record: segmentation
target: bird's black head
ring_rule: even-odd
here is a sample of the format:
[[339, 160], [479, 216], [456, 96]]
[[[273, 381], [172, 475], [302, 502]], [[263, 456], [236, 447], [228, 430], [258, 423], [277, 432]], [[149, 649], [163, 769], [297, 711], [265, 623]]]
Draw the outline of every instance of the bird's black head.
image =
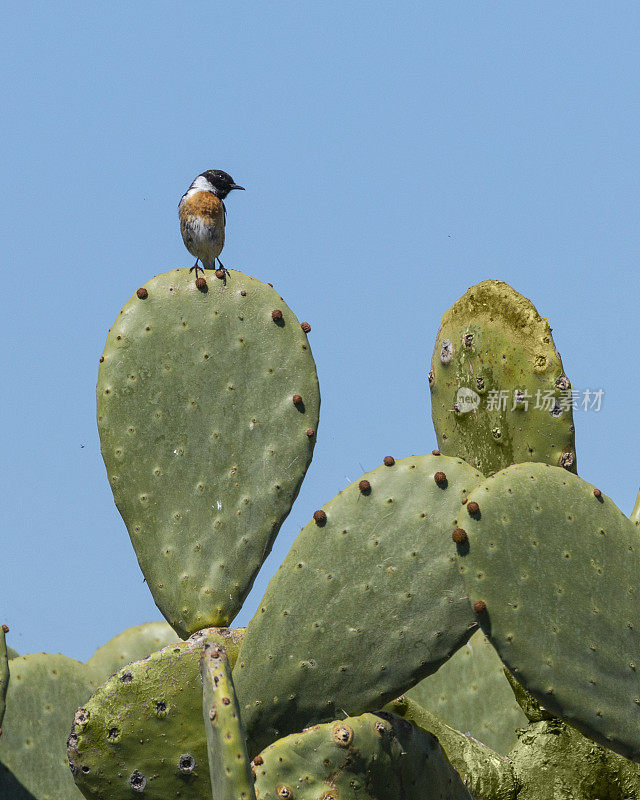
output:
[[221, 170], [207, 170], [200, 175], [196, 180], [204, 178], [210, 186], [208, 190], [212, 192], [221, 199], [225, 199], [231, 190], [235, 189], [244, 190], [244, 187], [236, 184], [231, 176], [227, 173]]

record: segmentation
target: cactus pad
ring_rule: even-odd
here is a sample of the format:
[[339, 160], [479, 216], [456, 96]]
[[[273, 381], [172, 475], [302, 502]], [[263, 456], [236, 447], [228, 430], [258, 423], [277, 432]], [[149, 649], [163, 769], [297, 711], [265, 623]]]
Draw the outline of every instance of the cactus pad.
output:
[[440, 450], [447, 455], [460, 457], [489, 475], [515, 462], [544, 462], [577, 471], [572, 410], [569, 398], [570, 383], [554, 345], [548, 321], [541, 318], [532, 303], [504, 282], [489, 280], [472, 287], [443, 316], [436, 340], [429, 378], [433, 420]]
[[227, 625], [234, 618], [294, 501], [312, 456], [320, 402], [315, 366], [307, 338], [296, 317], [271, 287], [233, 270], [225, 282], [213, 278], [207, 291], [197, 288], [188, 270], [174, 270], [151, 279], [123, 308], [110, 331], [101, 361], [97, 386], [98, 420], [102, 452], [115, 502], [127, 526], [139, 562], [155, 601], [167, 620], [183, 639], [203, 627]]
[[451, 767], [435, 737], [390, 714], [379, 715], [365, 714], [361, 716], [315, 726], [301, 733], [289, 735], [266, 748], [254, 762], [256, 800], [399, 800], [473, 800], [456, 771]]
[[94, 653], [86, 664], [95, 671], [98, 680], [102, 682], [122, 667], [134, 661], [139, 660], [156, 651], [179, 640], [176, 633], [166, 622], [151, 622], [129, 628], [114, 637]]
[[225, 649], [215, 644], [206, 643], [201, 657], [200, 666], [203, 688], [203, 699], [202, 706], [206, 733], [211, 784], [216, 800], [255, 800], [255, 795], [252, 776], [247, 755], [245, 738], [231, 675], [231, 669]]
[[211, 795], [205, 732], [202, 715], [202, 686], [199, 669], [200, 656], [205, 641], [216, 641], [226, 647], [230, 659], [236, 659], [239, 638], [237, 632], [227, 629], [209, 629], [193, 635], [188, 641], [170, 645], [143, 660], [128, 665], [110, 678], [78, 711], [68, 743], [69, 761], [77, 786], [87, 798], [110, 800], [128, 800], [147, 790], [147, 796], [159, 800], [178, 796], [186, 800], [200, 800]]
[[480, 624], [517, 681], [552, 714], [565, 719], [594, 740], [628, 758], [640, 759], [640, 607], [638, 603], [638, 575], [640, 571], [640, 538], [637, 527], [598, 489], [562, 469], [542, 464], [518, 464], [500, 472], [472, 491], [469, 503], [477, 503], [477, 513], [465, 516], [468, 539], [459, 564]]
[[516, 700], [505, 676], [503, 663], [482, 631], [477, 631], [467, 644], [459, 649], [445, 664], [406, 693], [407, 697], [436, 713], [454, 728], [469, 734], [499, 753], [506, 755], [516, 741], [515, 728], [526, 725], [527, 720]]
[[92, 672], [86, 665], [62, 655], [40, 653], [16, 657], [9, 662], [10, 678], [3, 732], [0, 742], [0, 797], [12, 800], [26, 791], [39, 800], [82, 800], [69, 771], [65, 747], [71, 721], [78, 706], [87, 700], [97, 685]]
[[509, 759], [495, 752], [481, 742], [454, 729], [436, 714], [405, 696], [401, 696], [385, 706], [384, 710], [402, 717], [413, 725], [436, 736], [446, 755], [448, 760], [460, 775], [464, 783], [476, 798], [487, 798], [491, 800], [514, 800], [517, 794], [517, 786], [513, 767]]
[[6, 703], [6, 697], [9, 679], [9, 669], [7, 648], [6, 641], [6, 632], [4, 626], [0, 626], [0, 736], [2, 731], [2, 724], [4, 716]]
[[251, 623], [233, 676], [246, 729], [250, 756], [285, 734], [341, 715], [377, 709], [433, 671], [466, 642], [476, 627], [452, 549], [450, 521], [461, 507], [461, 501], [481, 476], [459, 459], [430, 455], [389, 461], [351, 485], [329, 502], [300, 533], [269, 586]]
[[596, 744], [559, 718], [530, 724], [518, 732], [519, 741], [508, 755], [513, 762], [519, 788], [517, 800], [613, 800], [638, 800], [640, 796], [640, 766], [607, 749]]
[[510, 672], [508, 668], [504, 667], [504, 674], [510, 685], [516, 700], [526, 717], [528, 721], [535, 722], [543, 721], [557, 718], [551, 714], [539, 703], [535, 697], [520, 684], [516, 680]]

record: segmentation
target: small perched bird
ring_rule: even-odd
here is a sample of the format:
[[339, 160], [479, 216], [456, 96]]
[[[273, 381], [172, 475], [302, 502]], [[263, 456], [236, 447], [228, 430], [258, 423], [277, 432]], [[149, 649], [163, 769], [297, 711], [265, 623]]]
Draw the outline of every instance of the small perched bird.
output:
[[[219, 257], [224, 245], [225, 235], [226, 209], [223, 201], [233, 189], [244, 190], [242, 186], [236, 184], [229, 174], [220, 170], [207, 170], [196, 177], [180, 200], [178, 208], [182, 238], [187, 249], [197, 259], [190, 271], [196, 270], [196, 278], [200, 268], [204, 273], [204, 268], [214, 269], [216, 259], [222, 270], [228, 274]], [[197, 266], [200, 260], [202, 267]]]

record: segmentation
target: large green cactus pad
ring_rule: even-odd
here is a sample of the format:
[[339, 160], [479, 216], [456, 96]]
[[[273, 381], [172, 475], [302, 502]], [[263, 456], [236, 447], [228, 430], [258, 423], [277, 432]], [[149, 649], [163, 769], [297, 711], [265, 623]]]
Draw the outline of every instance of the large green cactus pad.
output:
[[455, 728], [469, 734], [499, 753], [506, 755], [516, 741], [515, 729], [527, 723], [527, 719], [517, 702], [505, 676], [503, 663], [482, 631], [477, 631], [466, 645], [462, 647], [444, 664], [434, 674], [429, 676], [407, 692], [407, 696], [436, 713]]
[[13, 800], [29, 793], [39, 800], [81, 800], [82, 796], [75, 786], [67, 762], [66, 743], [74, 713], [79, 705], [86, 701], [97, 686], [92, 670], [85, 665], [66, 656], [40, 653], [16, 657], [9, 662], [10, 678], [3, 732], [0, 742], [0, 798]]
[[86, 664], [92, 668], [101, 682], [121, 668], [134, 661], [139, 660], [156, 651], [179, 640], [176, 633], [166, 622], [151, 622], [131, 627], [117, 635], [104, 645], [97, 649]]
[[77, 713], [68, 745], [69, 762], [78, 787], [86, 797], [107, 800], [130, 800], [146, 790], [146, 796], [159, 800], [178, 797], [188, 800], [200, 800], [211, 795], [205, 732], [202, 715], [202, 686], [199, 668], [200, 655], [205, 641], [217, 642], [224, 645], [232, 662], [237, 656], [239, 633], [228, 629], [209, 629], [193, 635], [188, 641], [170, 645], [143, 660], [127, 665], [102, 685]]
[[460, 567], [480, 622], [500, 656], [516, 678], [548, 711], [570, 722], [588, 736], [628, 758], [640, 759], [640, 605], [638, 601], [638, 576], [640, 572], [640, 538], [637, 527], [599, 490], [563, 469], [542, 464], [517, 464], [493, 476], [471, 493], [469, 503], [477, 503], [479, 513], [467, 516], [465, 523], [468, 539], [461, 551]]
[[215, 788], [215, 800], [255, 800], [253, 777], [250, 770], [246, 747], [245, 737], [231, 674], [231, 666], [225, 649], [215, 644], [206, 643], [201, 657], [200, 666], [203, 688], [202, 709], [206, 733], [211, 786]]
[[315, 366], [307, 338], [295, 316], [272, 288], [235, 270], [225, 281], [212, 279], [208, 291], [198, 289], [188, 270], [174, 270], [151, 279], [123, 308], [110, 331], [102, 358], [97, 386], [98, 420], [103, 457], [117, 506], [127, 526], [139, 562], [158, 608], [183, 639], [203, 627], [228, 625], [238, 611], [297, 494], [312, 455], [320, 403]]
[[346, 713], [355, 714], [376, 709], [432, 672], [466, 642], [476, 626], [455, 562], [450, 521], [461, 507], [461, 501], [481, 476], [462, 460], [430, 455], [409, 457], [366, 474], [330, 501], [300, 533], [283, 563], [270, 583], [257, 612], [249, 624], [241, 656], [234, 670], [234, 680], [247, 733], [250, 755], [286, 734]]
[[576, 471], [575, 441], [569, 382], [554, 344], [548, 321], [540, 317], [532, 303], [502, 281], [488, 280], [472, 287], [443, 316], [436, 340], [429, 377], [433, 420], [440, 450], [447, 455], [459, 456], [489, 476], [515, 462], [545, 462]]
[[301, 733], [289, 735], [266, 748], [254, 762], [256, 800], [395, 800], [473, 800], [458, 775], [448, 762], [436, 738], [393, 715], [364, 715], [315, 726]]

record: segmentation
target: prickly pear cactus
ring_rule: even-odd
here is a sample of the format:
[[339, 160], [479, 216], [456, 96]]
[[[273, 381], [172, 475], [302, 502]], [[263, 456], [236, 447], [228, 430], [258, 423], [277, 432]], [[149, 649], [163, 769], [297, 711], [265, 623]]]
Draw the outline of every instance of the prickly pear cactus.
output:
[[0, 797], [10, 800], [28, 793], [38, 800], [81, 800], [81, 795], [75, 787], [68, 765], [65, 746], [71, 722], [78, 705], [86, 701], [97, 686], [93, 672], [87, 665], [64, 656], [40, 653], [17, 657], [10, 661], [10, 677], [3, 731], [0, 741]]
[[531, 302], [502, 281], [489, 280], [472, 287], [443, 315], [436, 340], [429, 377], [433, 420], [440, 450], [447, 455], [461, 457], [488, 476], [514, 462], [544, 462], [577, 472], [572, 408], [568, 393], [571, 385], [555, 347], [548, 322], [540, 316]]
[[517, 702], [528, 721], [537, 722], [547, 720], [556, 718], [542, 706], [531, 693], [526, 690], [514, 677], [505, 666], [504, 673], [510, 685]]
[[316, 726], [300, 733], [293, 734], [270, 745], [253, 762], [256, 779], [255, 790], [257, 800], [395, 800], [473, 800], [457, 773], [449, 764], [436, 738], [391, 714], [366, 714]]
[[475, 629], [475, 620], [457, 570], [452, 543], [450, 522], [464, 498], [480, 478], [479, 473], [459, 459], [431, 455], [410, 457], [397, 462], [387, 457], [385, 464], [353, 483], [320, 510], [300, 534], [270, 584], [251, 623], [233, 676], [246, 729], [250, 756], [285, 734], [340, 715], [376, 709], [433, 671], [466, 642]]
[[205, 629], [186, 641], [170, 645], [142, 660], [128, 665], [110, 678], [77, 712], [68, 744], [68, 758], [76, 784], [85, 796], [107, 800], [128, 799], [137, 792], [152, 791], [158, 800], [176, 796], [199, 799], [210, 791], [205, 732], [202, 722], [202, 686], [199, 668], [200, 655], [205, 641], [216, 641], [225, 646], [231, 660], [235, 662], [242, 633], [229, 629]]
[[459, 774], [474, 797], [492, 800], [514, 800], [517, 795], [517, 784], [513, 765], [509, 759], [497, 753], [478, 740], [462, 733], [449, 725], [435, 713], [406, 696], [401, 696], [385, 706], [385, 711], [398, 715], [420, 729], [429, 732], [437, 738], [451, 764]]
[[225, 282], [216, 279], [199, 289], [188, 270], [174, 270], [153, 278], [126, 303], [109, 334], [100, 365], [97, 390], [98, 418], [102, 452], [115, 502], [126, 524], [141, 567], [155, 601], [167, 620], [183, 639], [203, 627], [228, 625], [236, 614], [293, 503], [312, 456], [320, 402], [315, 366], [307, 338], [294, 314], [271, 287], [233, 270]]
[[177, 797], [198, 800], [209, 796], [210, 788], [206, 738], [202, 715], [202, 687], [199, 664], [204, 641], [217, 642], [225, 647], [231, 661], [236, 659], [241, 635], [231, 629], [208, 629], [192, 636], [188, 641], [170, 645], [142, 660], [129, 665], [110, 678], [77, 712], [68, 744], [69, 764], [78, 787], [87, 798], [102, 798], [106, 800], [128, 800], [145, 791], [158, 800]]
[[2, 732], [2, 724], [4, 716], [6, 703], [6, 697], [9, 679], [9, 669], [7, 648], [6, 641], [6, 632], [8, 632], [7, 626], [3, 625], [0, 628], [0, 736]]
[[93, 669], [101, 682], [121, 668], [134, 661], [139, 660], [160, 649], [172, 643], [179, 641], [177, 634], [166, 622], [151, 622], [131, 627], [117, 635], [95, 652], [87, 662], [88, 666]]
[[637, 525], [635, 526], [640, 526], [640, 491], [639, 491], [634, 508], [631, 515], [631, 520]]
[[509, 754], [515, 773], [519, 788], [517, 800], [600, 800], [638, 800], [640, 796], [640, 766], [583, 736], [578, 730], [558, 719], [533, 722], [518, 731], [519, 741]]
[[542, 464], [517, 464], [495, 475], [471, 491], [466, 508], [458, 513], [468, 537], [458, 545], [461, 571], [480, 624], [513, 676], [551, 713], [571, 723], [589, 737], [628, 758], [640, 760], [640, 607], [637, 601], [640, 566], [640, 540], [637, 527], [597, 488], [560, 468]]
[[444, 664], [437, 671], [406, 692], [406, 696], [436, 713], [452, 726], [469, 734], [504, 756], [516, 742], [515, 729], [525, 724], [527, 720], [516, 700], [505, 677], [503, 663], [483, 632], [479, 631]]
[[206, 643], [201, 656], [200, 667], [203, 686], [203, 698], [202, 705], [206, 734], [211, 786], [214, 787], [216, 800], [248, 800], [255, 797], [253, 776], [249, 767], [245, 738], [231, 675], [231, 666], [224, 648], [216, 644]]

